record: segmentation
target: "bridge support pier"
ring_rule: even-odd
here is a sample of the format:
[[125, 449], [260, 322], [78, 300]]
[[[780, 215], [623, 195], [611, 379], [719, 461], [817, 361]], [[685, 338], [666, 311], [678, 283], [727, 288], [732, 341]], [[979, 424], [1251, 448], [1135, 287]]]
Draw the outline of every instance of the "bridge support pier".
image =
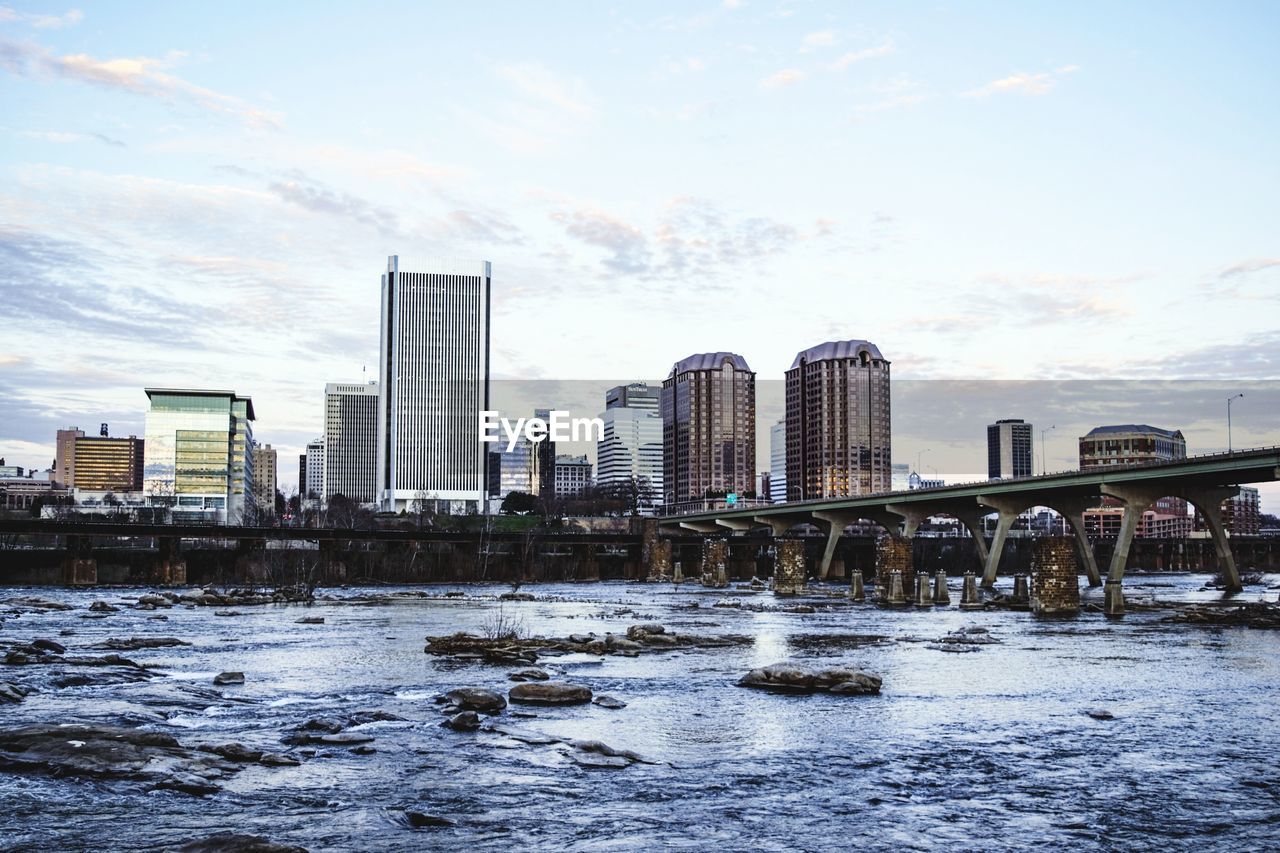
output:
[[1180, 488], [1175, 490], [1127, 485], [1108, 485], [1101, 488], [1104, 493], [1121, 501], [1124, 505], [1124, 514], [1108, 574], [1108, 580], [1118, 583], [1122, 581], [1133, 537], [1142, 513], [1164, 495], [1184, 498], [1200, 511], [1208, 526], [1217, 552], [1219, 566], [1228, 592], [1239, 592], [1243, 589], [1222, 519], [1221, 502], [1239, 494], [1239, 487]]
[[1187, 493], [1186, 498], [1201, 514], [1209, 528], [1217, 552], [1219, 568], [1226, 582], [1226, 589], [1230, 592], [1240, 592], [1243, 588], [1222, 517], [1222, 502], [1238, 495], [1241, 490], [1237, 487], [1220, 487], [1195, 490]]
[[72, 535], [67, 537], [67, 553], [62, 562], [62, 581], [65, 586], [97, 585], [97, 562], [93, 555], [90, 537]]
[[858, 521], [859, 516], [850, 513], [823, 511], [815, 511], [813, 515], [813, 523], [826, 534], [826, 540], [823, 553], [817, 568], [817, 576], [818, 580], [824, 580], [829, 576], [831, 563], [837, 546], [847, 526]]
[[187, 581], [187, 566], [181, 551], [181, 540], [176, 537], [157, 537], [157, 556], [152, 573], [151, 582], [163, 585], [185, 585]]
[[989, 558], [989, 549], [985, 537], [984, 520], [987, 514], [981, 508], [966, 509], [950, 509], [949, 513], [958, 519], [968, 530], [975, 544], [980, 566], [985, 568]]
[[1006, 538], [1015, 521], [1024, 508], [1023, 504], [996, 497], [984, 496], [979, 498], [979, 502], [994, 509], [999, 514], [996, 530], [985, 563], [981, 586], [990, 589], [994, 587]]
[[1092, 546], [1088, 539], [1084, 521], [1084, 511], [1098, 505], [1099, 498], [1091, 499], [1056, 499], [1050, 506], [1067, 520], [1072, 529], [1079, 557], [1091, 587], [1102, 586], [1102, 580]]

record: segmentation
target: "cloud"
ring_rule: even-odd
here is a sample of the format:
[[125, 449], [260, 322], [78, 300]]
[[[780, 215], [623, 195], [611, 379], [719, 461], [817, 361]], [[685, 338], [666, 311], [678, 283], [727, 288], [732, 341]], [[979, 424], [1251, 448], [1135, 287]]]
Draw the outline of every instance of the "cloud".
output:
[[634, 276], [648, 280], [675, 280], [697, 275], [710, 282], [732, 271], [783, 253], [803, 237], [795, 227], [766, 217], [731, 218], [708, 200], [682, 197], [674, 199], [660, 212], [656, 224], [649, 230], [597, 209], [585, 207], [552, 212], [551, 219], [561, 225], [567, 235], [588, 245], [606, 250], [607, 255], [601, 262], [608, 272]]
[[831, 46], [836, 43], [836, 36], [833, 30], [824, 30], [807, 34], [802, 41], [801, 52], [808, 52], [812, 50]]
[[797, 83], [803, 80], [806, 76], [805, 72], [799, 69], [790, 68], [781, 70], [760, 82], [760, 88], [767, 90], [774, 90], [786, 87]]
[[369, 226], [384, 234], [396, 234], [400, 228], [400, 219], [395, 211], [373, 205], [361, 198], [345, 193], [336, 192], [308, 180], [303, 175], [300, 179], [272, 182], [267, 190], [288, 203], [315, 213], [345, 217]]
[[0, 23], [23, 23], [38, 29], [59, 29], [76, 25], [83, 20], [83, 13], [75, 9], [70, 10], [62, 15], [45, 15], [20, 12], [6, 6], [0, 6]]
[[879, 46], [845, 53], [827, 67], [833, 71], [843, 71], [852, 65], [867, 60], [887, 56], [894, 52], [895, 46], [892, 40], [887, 40]]
[[1256, 258], [1240, 262], [1224, 269], [1218, 273], [1218, 279], [1225, 280], [1249, 274], [1273, 267], [1280, 266], [1280, 258]]
[[41, 76], [67, 79], [173, 103], [187, 103], [214, 113], [234, 118], [252, 127], [280, 128], [280, 118], [275, 114], [251, 107], [238, 98], [198, 86], [164, 71], [182, 57], [182, 53], [172, 53], [164, 59], [141, 57], [100, 60], [85, 54], [58, 55], [39, 45], [0, 38], [0, 66], [15, 76], [26, 77]]
[[82, 133], [78, 132], [54, 131], [22, 131], [22, 136], [56, 144], [64, 144], [85, 141], [96, 141], [114, 147], [127, 147], [123, 141], [95, 132]]
[[992, 81], [981, 87], [962, 93], [962, 97], [983, 98], [999, 94], [1019, 94], [1027, 96], [1040, 96], [1049, 93], [1058, 82], [1057, 77], [1079, 71], [1081, 67], [1072, 63], [1060, 67], [1051, 72], [1030, 73], [1018, 72], [1003, 78]]
[[497, 74], [523, 93], [540, 102], [580, 117], [590, 116], [593, 111], [587, 102], [586, 86], [579, 80], [561, 77], [543, 66], [535, 63], [524, 63], [502, 66], [496, 69]]

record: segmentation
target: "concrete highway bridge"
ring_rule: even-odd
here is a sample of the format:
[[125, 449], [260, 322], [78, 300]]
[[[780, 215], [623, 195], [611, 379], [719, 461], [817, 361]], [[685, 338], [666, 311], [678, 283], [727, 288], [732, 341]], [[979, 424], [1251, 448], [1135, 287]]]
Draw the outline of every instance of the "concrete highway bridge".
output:
[[[661, 518], [662, 533], [741, 534], [763, 525], [776, 537], [801, 524], [814, 525], [828, 537], [817, 575], [826, 578], [838, 541], [848, 526], [865, 520], [881, 525], [892, 537], [910, 540], [921, 523], [932, 516], [950, 516], [961, 522], [973, 536], [984, 569], [981, 585], [990, 588], [995, 582], [1005, 541], [1017, 517], [1032, 506], [1047, 506], [1062, 515], [1072, 527], [1080, 560], [1092, 587], [1103, 582], [1085, 531], [1083, 512], [1102, 505], [1104, 496], [1118, 500], [1124, 511], [1107, 579], [1118, 584], [1122, 579], [1132, 540], [1142, 513], [1162, 497], [1184, 498], [1204, 516], [1230, 591], [1242, 588], [1222, 516], [1221, 502], [1238, 494], [1241, 485], [1280, 480], [1280, 446], [1193, 457], [1175, 462], [1099, 466], [1073, 472], [851, 497], [715, 510], [694, 511]], [[996, 529], [989, 546], [985, 537], [983, 518], [998, 513]]]

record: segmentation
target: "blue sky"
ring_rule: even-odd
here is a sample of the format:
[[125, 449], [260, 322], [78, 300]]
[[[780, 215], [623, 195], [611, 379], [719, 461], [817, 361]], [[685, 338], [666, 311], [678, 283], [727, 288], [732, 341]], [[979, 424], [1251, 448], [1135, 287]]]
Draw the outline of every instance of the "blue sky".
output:
[[[377, 280], [389, 253], [487, 258], [495, 264], [493, 369], [498, 376], [558, 379], [661, 378], [675, 360], [698, 350], [740, 351], [763, 379], [780, 379], [796, 351], [831, 338], [874, 340], [902, 378], [1063, 378], [1276, 379], [1280, 374], [1280, 51], [1275, 50], [1280, 12], [1274, 3], [742, 3], [16, 4], [0, 7], [0, 277], [7, 328], [0, 340], [0, 454], [19, 464], [47, 464], [56, 423], [141, 429], [144, 384], [224, 386], [255, 397], [258, 436], [291, 452], [320, 429], [323, 382], [358, 378], [376, 351]], [[1278, 443], [1272, 424], [1240, 407], [1236, 443]], [[1062, 436], [1048, 455], [1070, 463], [1074, 436]]]

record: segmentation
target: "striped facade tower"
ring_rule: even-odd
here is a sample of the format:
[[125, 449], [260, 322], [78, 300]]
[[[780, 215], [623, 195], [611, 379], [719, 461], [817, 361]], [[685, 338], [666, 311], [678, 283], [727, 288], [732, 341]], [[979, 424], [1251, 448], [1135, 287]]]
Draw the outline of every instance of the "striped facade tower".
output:
[[439, 511], [461, 514], [485, 509], [487, 445], [479, 441], [480, 412], [489, 408], [489, 317], [491, 270], [489, 261], [431, 261], [401, 266], [399, 256], [390, 256], [381, 287], [380, 373], [378, 408], [377, 495], [380, 511], [412, 510], [414, 502], [421, 499]]
[[324, 497], [326, 502], [337, 493], [361, 504], [373, 504], [377, 490], [376, 471], [378, 440], [378, 384], [374, 382], [361, 383], [327, 383], [325, 391], [325, 410]]

